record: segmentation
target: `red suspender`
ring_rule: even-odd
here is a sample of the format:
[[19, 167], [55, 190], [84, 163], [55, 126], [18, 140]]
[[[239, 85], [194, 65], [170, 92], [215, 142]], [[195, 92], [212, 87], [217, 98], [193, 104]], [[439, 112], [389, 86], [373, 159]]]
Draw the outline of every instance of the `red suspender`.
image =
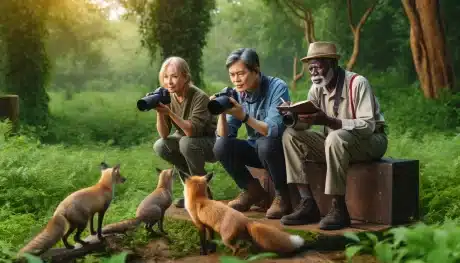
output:
[[353, 81], [356, 76], [358, 76], [358, 74], [354, 74], [351, 78], [349, 85], [349, 91], [350, 103], [351, 103], [350, 105], [352, 113], [353, 119], [356, 119], [356, 115], [355, 110], [353, 99], [353, 92], [352, 87]]

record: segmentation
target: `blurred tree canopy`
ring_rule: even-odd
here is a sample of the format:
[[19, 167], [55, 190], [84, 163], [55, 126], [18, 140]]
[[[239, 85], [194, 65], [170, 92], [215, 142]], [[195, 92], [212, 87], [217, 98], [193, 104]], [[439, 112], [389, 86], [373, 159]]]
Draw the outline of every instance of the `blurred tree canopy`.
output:
[[38, 126], [47, 126], [48, 122], [48, 95], [45, 89], [49, 79], [50, 71], [49, 57], [45, 45], [45, 39], [47, 35], [46, 21], [49, 15], [49, 9], [52, 3], [52, 0], [16, 0], [14, 1], [0, 1], [0, 38], [3, 51], [2, 66], [3, 78], [4, 86], [2, 90], [7, 93], [17, 94], [20, 98], [20, 119], [27, 124]]
[[125, 0], [124, 4], [136, 14], [140, 16], [140, 30], [142, 37], [142, 45], [146, 46], [153, 61], [156, 57], [158, 46], [162, 61], [171, 56], [179, 56], [185, 59], [191, 68], [192, 80], [197, 86], [201, 87], [205, 84], [202, 80], [202, 59], [203, 49], [206, 44], [206, 37], [211, 27], [211, 12], [215, 7], [215, 0], [165, 0], [147, 1]]

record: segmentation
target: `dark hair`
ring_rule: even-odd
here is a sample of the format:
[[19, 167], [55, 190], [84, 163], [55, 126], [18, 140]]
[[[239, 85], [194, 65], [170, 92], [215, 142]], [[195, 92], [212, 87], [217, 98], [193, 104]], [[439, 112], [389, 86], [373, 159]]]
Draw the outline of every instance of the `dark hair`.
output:
[[258, 54], [257, 54], [255, 50], [251, 48], [241, 48], [231, 52], [226, 61], [226, 68], [228, 69], [231, 65], [240, 60], [242, 60], [247, 68], [251, 71], [256, 71], [258, 72], [260, 67]]

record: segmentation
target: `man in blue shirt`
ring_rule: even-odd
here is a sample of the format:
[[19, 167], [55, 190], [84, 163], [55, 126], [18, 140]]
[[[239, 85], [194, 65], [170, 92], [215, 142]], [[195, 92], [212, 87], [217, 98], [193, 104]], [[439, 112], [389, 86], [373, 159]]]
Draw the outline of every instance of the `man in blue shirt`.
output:
[[[234, 51], [228, 56], [226, 63], [230, 78], [238, 94], [238, 101], [230, 98], [234, 106], [219, 116], [216, 133], [218, 137], [214, 146], [214, 154], [242, 191], [237, 198], [229, 202], [229, 206], [239, 211], [248, 211], [252, 205], [269, 201], [269, 194], [263, 189], [258, 180], [251, 175], [247, 167], [262, 168], [267, 170], [274, 184], [276, 196], [266, 214], [266, 218], [277, 219], [290, 212], [291, 206], [286, 179], [286, 169], [282, 144], [282, 135], [285, 128], [282, 121], [282, 116], [276, 107], [285, 101], [289, 101], [289, 94], [287, 84], [282, 80], [278, 78], [267, 76], [260, 72], [259, 58], [254, 49], [242, 48]], [[244, 122], [248, 136], [247, 140], [236, 139], [238, 130]]]

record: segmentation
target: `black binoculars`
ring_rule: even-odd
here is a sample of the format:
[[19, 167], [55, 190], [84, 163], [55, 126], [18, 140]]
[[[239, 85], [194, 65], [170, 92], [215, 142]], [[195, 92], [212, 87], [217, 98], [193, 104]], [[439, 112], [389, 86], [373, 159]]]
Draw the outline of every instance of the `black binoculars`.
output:
[[137, 108], [141, 111], [147, 111], [152, 109], [158, 106], [160, 102], [166, 105], [171, 103], [171, 100], [169, 92], [166, 88], [160, 87], [154, 91], [149, 93], [144, 97], [138, 100], [137, 103]]
[[209, 100], [208, 106], [207, 106], [210, 113], [214, 115], [217, 115], [222, 113], [226, 110], [231, 108], [235, 105], [230, 101], [229, 97], [231, 97], [236, 100], [238, 100], [238, 96], [236, 90], [232, 89], [234, 88], [227, 87], [220, 92], [213, 95], [217, 98], [210, 101]]

